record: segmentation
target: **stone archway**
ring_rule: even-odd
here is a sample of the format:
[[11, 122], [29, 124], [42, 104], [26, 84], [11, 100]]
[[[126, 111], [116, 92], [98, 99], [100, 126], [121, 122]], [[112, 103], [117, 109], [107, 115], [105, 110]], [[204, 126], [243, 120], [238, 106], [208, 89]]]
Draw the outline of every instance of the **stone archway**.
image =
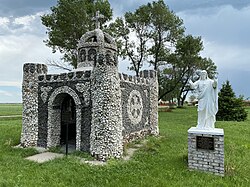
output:
[[81, 102], [79, 97], [74, 90], [67, 86], [63, 86], [54, 90], [49, 99], [48, 106], [48, 126], [47, 130], [48, 134], [47, 141], [47, 147], [53, 147], [58, 146], [60, 145], [61, 133], [61, 106], [64, 99], [68, 96], [72, 97], [74, 101], [75, 105], [76, 123], [76, 150], [80, 150], [81, 140]]
[[60, 141], [60, 145], [65, 145], [67, 141], [71, 146], [71, 147], [75, 149], [76, 141], [76, 109], [74, 99], [69, 95], [67, 93], [63, 100], [61, 106], [61, 124]]

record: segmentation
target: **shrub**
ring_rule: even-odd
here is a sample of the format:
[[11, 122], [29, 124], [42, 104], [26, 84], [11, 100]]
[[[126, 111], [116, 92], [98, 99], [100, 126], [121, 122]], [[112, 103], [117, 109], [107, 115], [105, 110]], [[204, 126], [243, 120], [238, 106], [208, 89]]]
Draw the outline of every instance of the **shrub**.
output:
[[247, 119], [247, 113], [244, 108], [244, 104], [243, 99], [242, 97], [236, 98], [235, 94], [228, 80], [223, 84], [221, 89], [218, 95], [219, 95], [218, 104], [219, 109], [217, 114], [216, 116], [218, 121], [243, 121]]

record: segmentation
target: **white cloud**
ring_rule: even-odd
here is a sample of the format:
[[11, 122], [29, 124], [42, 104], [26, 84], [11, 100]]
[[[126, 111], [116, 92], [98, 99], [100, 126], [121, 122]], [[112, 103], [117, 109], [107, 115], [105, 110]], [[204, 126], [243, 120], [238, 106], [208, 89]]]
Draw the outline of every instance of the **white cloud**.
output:
[[3, 96], [12, 97], [13, 96], [12, 93], [2, 90], [0, 90], [0, 97], [2, 95]]
[[227, 45], [222, 43], [214, 42], [204, 41], [204, 51], [202, 52], [202, 56], [207, 57], [209, 57], [215, 62], [218, 67], [218, 69], [226, 69], [239, 70], [250, 71], [250, 55], [249, 50], [250, 52], [250, 47], [244, 47], [231, 45]]
[[0, 81], [0, 86], [8, 86], [21, 87], [22, 84], [21, 81]]
[[250, 29], [250, 25], [246, 23], [249, 22], [250, 14], [250, 6], [240, 9], [240, 10], [235, 8], [230, 5], [225, 5], [227, 6], [222, 6], [210, 8], [194, 9], [190, 11], [184, 11], [177, 14], [184, 20], [184, 24], [187, 30], [187, 33], [194, 35], [200, 35], [204, 42], [204, 50], [201, 54], [205, 57], [209, 57], [215, 62], [218, 67], [218, 69], [222, 71], [223, 69], [242, 70], [250, 69], [250, 53], [249, 55], [250, 47], [250, 41], [249, 37]]
[[184, 21], [187, 33], [197, 36], [201, 36], [203, 40], [204, 50], [201, 54], [205, 57], [210, 57], [214, 61], [218, 68], [219, 78], [220, 83], [229, 80], [233, 85], [237, 95], [242, 94], [246, 96], [250, 96], [250, 89], [243, 84], [242, 83], [246, 80], [250, 79], [249, 71], [250, 73], [250, 39], [249, 35], [250, 31], [250, 25], [248, 24], [250, 16], [250, 6], [238, 9], [230, 5], [212, 7], [200, 8], [179, 12], [178, 14]]
[[0, 17], [0, 35], [3, 35], [6, 31], [7, 29], [8, 31], [8, 27], [10, 22], [9, 18], [5, 17]]
[[[51, 49], [46, 46], [43, 41], [48, 37], [45, 34], [45, 27], [42, 26], [40, 19], [41, 12], [36, 14], [17, 18], [11, 20], [11, 23], [8, 23], [8, 27], [4, 35], [0, 35], [0, 80], [0, 85], [11, 86], [17, 86], [17, 84], [21, 82], [22, 78], [22, 67], [25, 62], [39, 62], [46, 63], [47, 60], [59, 60], [62, 54], [52, 54]], [[21, 24], [21, 27], [12, 27], [16, 24]], [[7, 23], [7, 19], [1, 22]]]
[[11, 82], [9, 81], [19, 82], [22, 78], [22, 66], [24, 62], [41, 62], [45, 63], [49, 59], [53, 59], [57, 60], [60, 59], [60, 54], [52, 54], [50, 49], [43, 44], [43, 37], [31, 35], [25, 35], [17, 36], [12, 35], [8, 36], [0, 37], [0, 60], [1, 58], [0, 67], [0, 81]]
[[20, 103], [21, 101], [21, 96], [22, 98], [21, 92], [21, 88], [18, 88], [14, 86], [10, 86], [4, 87], [6, 86], [0, 86], [0, 103]]
[[5, 26], [10, 22], [9, 18], [5, 17], [0, 17], [0, 26]]
[[44, 35], [45, 33], [45, 28], [41, 23], [41, 15], [45, 14], [47, 12], [39, 12], [33, 15], [28, 15], [20, 17], [15, 17], [15, 18], [11, 16], [9, 17], [0, 17], [0, 34], [3, 35], [7, 36], [10, 35], [22, 35], [26, 34], [35, 35]]
[[26, 25], [27, 26], [31, 24], [33, 20], [34, 21], [36, 19], [36, 15], [26, 15], [28, 16], [19, 17], [15, 18], [13, 22], [15, 24], [22, 25]]
[[234, 8], [230, 5], [226, 5], [228, 6], [223, 6], [211, 8], [200, 9], [196, 9], [191, 11], [187, 11], [179, 12], [178, 15], [184, 20], [184, 24], [188, 33], [195, 35], [200, 35], [207, 40], [211, 41], [215, 41], [231, 45], [246, 45], [250, 46], [250, 40], [249, 36], [250, 30], [250, 25], [248, 24], [250, 15], [250, 6], [240, 9], [241, 10]]

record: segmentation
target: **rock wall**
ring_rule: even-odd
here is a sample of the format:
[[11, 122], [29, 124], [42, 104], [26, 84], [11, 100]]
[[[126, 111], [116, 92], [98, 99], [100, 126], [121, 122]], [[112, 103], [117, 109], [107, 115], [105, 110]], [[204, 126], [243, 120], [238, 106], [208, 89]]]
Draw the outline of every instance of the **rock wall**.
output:
[[109, 158], [119, 158], [123, 155], [122, 132], [122, 123], [121, 100], [120, 80], [119, 78], [117, 68], [117, 63], [109, 59], [105, 58], [104, 54], [100, 53], [97, 58], [97, 59], [92, 75], [92, 101], [93, 105], [92, 112], [92, 119], [90, 141], [90, 153], [94, 156], [99, 160], [105, 160]]
[[94, 67], [93, 71], [81, 71], [51, 75], [47, 75], [47, 66], [36, 64], [24, 64], [23, 94], [23, 125], [21, 142], [24, 147], [32, 146], [51, 147], [60, 145], [61, 123], [61, 105], [64, 98], [68, 95], [72, 97], [76, 106], [76, 150], [80, 150], [89, 152], [99, 160], [105, 160], [109, 158], [120, 158], [123, 153], [123, 145], [133, 140], [140, 139], [150, 134], [155, 135], [159, 134], [158, 125], [158, 85], [156, 71], [145, 71], [141, 72], [140, 77], [135, 77], [124, 74], [118, 74], [116, 59], [110, 51], [107, 55], [99, 54]]
[[124, 74], [120, 74], [122, 95], [122, 105], [123, 127], [123, 140], [125, 144], [136, 139], [142, 138], [149, 134], [156, 135], [159, 133], [158, 128], [158, 84], [157, 79], [156, 72], [152, 70], [145, 70], [140, 73], [140, 77], [130, 76]]
[[76, 149], [85, 151], [89, 152], [90, 143], [89, 142], [90, 131], [91, 121], [91, 109], [90, 86], [90, 81], [91, 71], [77, 71], [79, 72], [74, 72], [52, 75], [40, 75], [38, 78], [38, 102], [39, 106], [38, 113], [38, 122], [39, 126], [38, 133], [38, 146], [45, 147], [51, 147], [60, 145], [61, 111], [61, 104], [66, 95], [70, 95], [73, 99], [76, 105]]
[[43, 64], [26, 63], [23, 67], [23, 78], [22, 89], [23, 111], [22, 131], [21, 136], [21, 144], [23, 147], [36, 146], [37, 146], [38, 132], [38, 76], [42, 74], [46, 74], [47, 72], [47, 66]]
[[150, 115], [149, 113], [150, 133], [153, 135], [157, 135], [159, 134], [158, 119], [158, 82], [157, 72], [152, 70], [141, 71], [141, 76], [149, 79], [149, 100], [150, 106], [149, 104]]
[[157, 76], [155, 71], [143, 71], [140, 77], [134, 77], [123, 74], [118, 74], [118, 67], [117, 46], [115, 40], [108, 34], [99, 29], [98, 14], [96, 18], [96, 29], [85, 33], [79, 41], [77, 46], [78, 56], [78, 68], [73, 72], [51, 75], [47, 75], [47, 66], [38, 64], [24, 64], [23, 94], [23, 125], [21, 142], [23, 146], [32, 146], [49, 147], [58, 146], [63, 143], [63, 135], [67, 136], [65, 128], [67, 124], [72, 127], [70, 133], [76, 140], [76, 150], [81, 150], [89, 152], [99, 160], [105, 160], [109, 158], [120, 158], [123, 153], [123, 144], [135, 139], [142, 138], [149, 134], [157, 135], [159, 133], [158, 128], [158, 89]]

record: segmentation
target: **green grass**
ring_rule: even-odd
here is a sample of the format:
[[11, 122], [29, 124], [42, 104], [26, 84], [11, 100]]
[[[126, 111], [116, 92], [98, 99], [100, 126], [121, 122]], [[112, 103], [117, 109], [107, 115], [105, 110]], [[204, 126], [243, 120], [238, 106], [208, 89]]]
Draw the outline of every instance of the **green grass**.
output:
[[22, 104], [0, 104], [0, 116], [4, 116], [15, 115], [22, 115]]
[[30, 161], [24, 160], [25, 157], [37, 153], [32, 149], [15, 149], [11, 147], [19, 143], [21, 127], [21, 118], [4, 119], [0, 120], [0, 186], [23, 186], [27, 187], [32, 186], [86, 186], [91, 187], [98, 186], [112, 186], [116, 187], [139, 186], [147, 187], [156, 186], [162, 187], [169, 186], [237, 186], [250, 186], [250, 180], [249, 174], [250, 168], [250, 132], [249, 119], [244, 122], [217, 122], [215, 127], [224, 128], [225, 134], [225, 157], [226, 177], [221, 177], [196, 171], [189, 171], [187, 168], [187, 130], [196, 124], [197, 113], [195, 108], [185, 108], [181, 109], [175, 109], [170, 112], [159, 112], [160, 137], [148, 137], [148, 143], [137, 152], [130, 161], [110, 160], [106, 166], [90, 166], [86, 164], [80, 164], [78, 160], [72, 156], [65, 158], [59, 159], [42, 164], [35, 163]]

